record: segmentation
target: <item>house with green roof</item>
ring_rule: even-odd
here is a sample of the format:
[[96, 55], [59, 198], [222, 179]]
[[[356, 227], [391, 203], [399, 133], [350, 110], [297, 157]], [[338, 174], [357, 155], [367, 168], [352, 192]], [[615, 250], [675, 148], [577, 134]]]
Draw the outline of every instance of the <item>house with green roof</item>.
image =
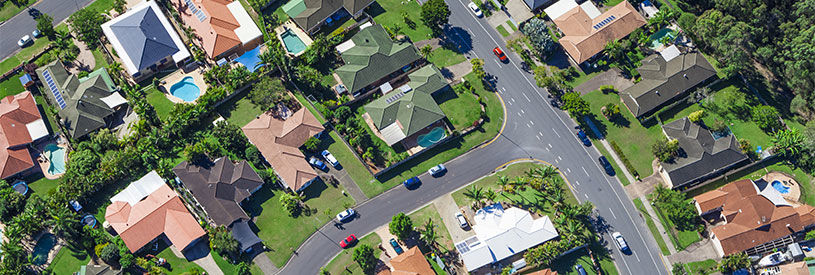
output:
[[431, 64], [429, 64], [409, 74], [407, 83], [396, 88], [364, 106], [366, 113], [364, 117], [375, 127], [374, 132], [390, 146], [400, 142], [406, 143], [406, 148], [412, 148], [415, 142], [415, 137], [428, 132], [431, 126], [445, 127], [441, 120], [446, 116], [434, 99], [432, 94], [450, 87], [437, 68]]
[[128, 102], [117, 92], [118, 89], [105, 69], [101, 68], [92, 72], [86, 77], [81, 78], [69, 73], [60, 61], [55, 61], [37, 69], [37, 73], [44, 86], [43, 93], [53, 102], [57, 105], [59, 120], [72, 139], [78, 139], [102, 127], [112, 127], [116, 121], [115, 114]]
[[302, 29], [311, 34], [316, 32], [323, 24], [332, 24], [337, 20], [349, 14], [356, 18], [362, 15], [363, 11], [375, 1], [373, 0], [292, 0], [282, 6], [285, 13]]
[[360, 26], [361, 30], [350, 39], [336, 47], [345, 64], [334, 71], [341, 83], [354, 97], [373, 90], [381, 85], [384, 93], [391, 88], [387, 82], [391, 79], [408, 72], [412, 69], [422, 66], [425, 62], [414, 45], [406, 41], [393, 41], [381, 25], [366, 25]]

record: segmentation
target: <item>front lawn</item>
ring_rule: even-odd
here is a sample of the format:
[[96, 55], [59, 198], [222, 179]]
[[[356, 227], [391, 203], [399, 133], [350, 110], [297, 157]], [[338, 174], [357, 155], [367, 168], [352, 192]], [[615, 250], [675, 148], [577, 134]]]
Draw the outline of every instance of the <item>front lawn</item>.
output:
[[506, 37], [510, 35], [508, 31], [502, 26], [504, 25], [500, 25], [496, 27], [496, 29], [500, 35], [501, 34], [504, 37]]
[[154, 87], [150, 85], [145, 92], [147, 101], [154, 107], [155, 111], [158, 116], [162, 121], [166, 120], [172, 110], [175, 104], [167, 98], [165, 94]]
[[656, 205], [652, 206], [664, 228], [668, 231], [668, 235], [677, 251], [682, 251], [690, 245], [701, 240], [701, 236], [697, 231], [691, 230], [679, 230], [669, 218], [667, 218], [667, 214], [661, 209]]
[[0, 74], [3, 74], [11, 70], [17, 66], [26, 62], [34, 56], [40, 53], [46, 48], [50, 41], [46, 37], [41, 37], [34, 40], [33, 44], [29, 44], [27, 47], [23, 48], [17, 53], [0, 62]]
[[[416, 42], [432, 38], [431, 30], [421, 22], [421, 6], [415, 1], [393, 0], [378, 0], [369, 7], [367, 13], [373, 16], [374, 21], [381, 25], [394, 30], [398, 28], [413, 41]], [[415, 23], [414, 27], [408, 26], [403, 15], [404, 14]]]
[[[329, 271], [330, 274], [338, 275], [355, 274], [364, 274], [358, 264], [352, 260], [352, 258], [354, 247], [346, 249], [341, 252], [327, 264], [324, 268]], [[353, 247], [363, 244], [367, 244], [372, 247], [374, 251], [374, 255], [378, 258], [382, 251], [376, 247], [382, 242], [380, 236], [374, 232], [358, 240], [360, 241]]]
[[600, 267], [603, 272], [599, 273], [594, 270], [591, 258], [588, 254], [586, 249], [581, 249], [565, 255], [552, 262], [554, 263], [549, 267], [552, 271], [556, 271], [557, 274], [570, 275], [578, 275], [578, 272], [574, 268], [575, 265], [579, 264], [583, 267], [587, 274], [598, 274], [615, 275], [619, 273], [611, 260], [607, 258], [602, 258], [600, 261]]
[[[202, 270], [204, 269], [199, 266], [193, 262], [188, 261], [184, 258], [180, 258], [175, 255], [170, 247], [165, 247], [162, 251], [155, 256], [158, 258], [163, 258], [168, 262], [163, 267], [170, 267], [165, 269], [167, 270], [167, 274], [181, 274], [195, 268]], [[165, 246], [165, 244], [160, 246]]]
[[82, 250], [74, 250], [67, 246], [61, 248], [52, 261], [49, 265], [48, 269], [52, 271], [54, 275], [55, 274], [72, 274], [75, 272], [79, 271], [81, 265], [84, 265], [90, 263], [90, 258], [86, 251]]
[[10, 76], [5, 80], [0, 83], [0, 98], [4, 98], [10, 95], [14, 95], [25, 91], [25, 89], [20, 82], [19, 79], [25, 72], [21, 71], [14, 75]]
[[0, 3], [0, 22], [5, 21], [13, 17], [24, 10], [30, 5], [36, 2], [35, 0], [17, 0], [18, 4], [12, 3], [15, 1], [5, 1], [2, 3]]
[[454, 245], [451, 237], [437, 209], [434, 204], [429, 204], [423, 208], [414, 212], [409, 215], [415, 228], [423, 229], [428, 219], [432, 220], [434, 224], [439, 237], [437, 241], [442, 252], [443, 251], [454, 249]]
[[684, 263], [685, 271], [690, 275], [705, 275], [715, 273], [717, 272], [717, 261], [710, 259], [704, 261]]
[[[365, 183], [370, 183], [376, 180], [373, 176], [353, 153], [349, 147], [345, 145], [337, 133], [331, 130], [330, 134], [331, 140], [325, 140], [322, 142], [330, 142], [327, 148], [337, 159], [342, 164], [342, 169], [346, 171], [354, 182], [355, 184], [364, 182]], [[325, 143], [324, 146], [320, 148], [325, 148]]]
[[658, 230], [652, 218], [648, 213], [640, 198], [635, 198], [633, 201], [636, 207], [641, 213], [646, 222], [647, 226], [656, 240], [659, 247], [663, 255], [670, 255], [670, 251], [667, 246], [664, 240]]
[[479, 119], [481, 107], [475, 96], [469, 93], [469, 92], [457, 93], [452, 89], [448, 89], [433, 95], [433, 99], [439, 104], [439, 106], [453, 126], [457, 130], [462, 130], [473, 125], [474, 122]]
[[446, 67], [458, 64], [467, 60], [465, 56], [453, 49], [441, 47], [432, 51], [428, 57], [428, 61], [440, 68]]

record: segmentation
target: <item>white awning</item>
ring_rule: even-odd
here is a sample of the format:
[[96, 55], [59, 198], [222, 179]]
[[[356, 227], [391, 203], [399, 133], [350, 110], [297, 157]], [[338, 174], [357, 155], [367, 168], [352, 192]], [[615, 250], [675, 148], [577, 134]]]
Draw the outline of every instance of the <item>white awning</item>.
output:
[[346, 51], [354, 47], [355, 45], [355, 43], [350, 39], [336, 46], [336, 50], [341, 54]]
[[106, 97], [99, 99], [102, 101], [111, 108], [124, 104], [128, 102], [125, 98], [123, 98], [119, 93], [115, 92], [110, 95]]
[[558, 18], [567, 12], [573, 9], [578, 6], [575, 0], [562, 0], [553, 4], [544, 10], [545, 14], [553, 20]]
[[591, 2], [593, 1], [587, 1], [581, 4], [580, 5], [581, 9], [592, 19], [593, 19], [601, 15], [601, 13], [597, 7]]
[[406, 136], [396, 122], [382, 129], [380, 132], [383, 138], [389, 146], [391, 146], [396, 143], [403, 140]]
[[359, 26], [360, 30], [364, 29], [368, 27], [372, 26], [372, 25], [371, 21], [369, 21]]
[[46, 136], [48, 136], [49, 133], [43, 119], [39, 119], [30, 123], [26, 124], [26, 127], [30, 136], [32, 141], [37, 140]]
[[385, 82], [384, 84], [380, 85], [380, 89], [383, 95], [388, 93], [389, 92], [393, 90], [393, 89], [389, 82]]
[[112, 202], [121, 201], [126, 202], [132, 206], [134, 205], [146, 197], [165, 184], [164, 180], [159, 176], [155, 170], [150, 172], [140, 179], [133, 182], [121, 192], [113, 196], [110, 200]]
[[674, 45], [672, 45], [662, 50], [660, 53], [665, 60], [666, 62], [671, 60], [681, 55], [681, 53], [678, 48]]

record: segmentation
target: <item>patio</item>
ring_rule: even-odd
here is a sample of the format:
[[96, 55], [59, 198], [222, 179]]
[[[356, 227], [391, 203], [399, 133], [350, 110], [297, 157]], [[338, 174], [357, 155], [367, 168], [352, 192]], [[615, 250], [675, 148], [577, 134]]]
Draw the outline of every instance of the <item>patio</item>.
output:
[[784, 174], [780, 172], [771, 172], [761, 178], [769, 184], [771, 184], [777, 180], [783, 187], [779, 188], [785, 188], [789, 191], [786, 193], [781, 193], [784, 198], [788, 201], [792, 203], [799, 204], [799, 200], [801, 193], [800, 187], [798, 183], [791, 177]]
[[290, 57], [296, 57], [304, 53], [307, 48], [313, 43], [313, 40], [291, 20], [288, 20], [275, 29], [276, 37], [280, 40]]

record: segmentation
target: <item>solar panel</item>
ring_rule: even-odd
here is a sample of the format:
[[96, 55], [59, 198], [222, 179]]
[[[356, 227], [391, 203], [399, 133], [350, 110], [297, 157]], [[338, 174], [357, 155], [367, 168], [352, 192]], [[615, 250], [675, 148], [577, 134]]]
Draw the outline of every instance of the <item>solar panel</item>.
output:
[[61, 109], [65, 109], [67, 106], [51, 75], [49, 71], [45, 70], [44, 69], [43, 74], [44, 78], [49, 89], [54, 96], [54, 97], [58, 104], [60, 108]]
[[470, 251], [469, 247], [466, 243], [462, 242], [455, 245], [457, 249], [460, 253], [465, 253], [469, 251]]
[[196, 16], [199, 20], [199, 21], [203, 22], [207, 17], [206, 15], [193, 4], [191, 0], [185, 0], [185, 3], [190, 12]]
[[616, 19], [616, 16], [612, 15], [598, 23], [597, 25], [596, 23], [593, 27], [595, 30], [601, 28], [611, 22]]
[[386, 103], [391, 103], [397, 100], [403, 96], [405, 95], [404, 91], [399, 91], [401, 92], [396, 93], [390, 97], [386, 99]]

